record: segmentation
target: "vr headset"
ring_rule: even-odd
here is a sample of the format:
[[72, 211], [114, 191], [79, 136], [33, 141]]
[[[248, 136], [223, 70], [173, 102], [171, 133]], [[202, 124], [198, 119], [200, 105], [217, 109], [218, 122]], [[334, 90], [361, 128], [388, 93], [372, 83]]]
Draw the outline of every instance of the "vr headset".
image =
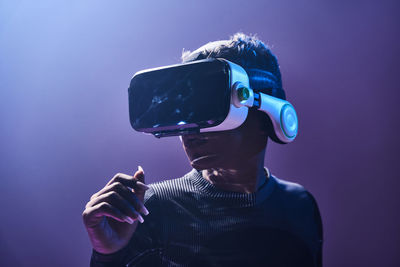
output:
[[[139, 71], [133, 76], [128, 90], [129, 96], [129, 112], [131, 126], [137, 131], [152, 134], [157, 137], [175, 136], [198, 133], [230, 130], [239, 126], [246, 120], [248, 109], [252, 107], [264, 112], [268, 115], [273, 130], [270, 136], [277, 143], [289, 143], [295, 139], [298, 129], [298, 122], [295, 109], [289, 102], [261, 92], [261, 88], [250, 88], [249, 76], [241, 66], [224, 59], [217, 58], [201, 60]], [[251, 76], [255, 80], [251, 83], [262, 85], [256, 87], [272, 88], [268, 81], [274, 78], [268, 77], [271, 73], [260, 70], [255, 70], [256, 74]]]

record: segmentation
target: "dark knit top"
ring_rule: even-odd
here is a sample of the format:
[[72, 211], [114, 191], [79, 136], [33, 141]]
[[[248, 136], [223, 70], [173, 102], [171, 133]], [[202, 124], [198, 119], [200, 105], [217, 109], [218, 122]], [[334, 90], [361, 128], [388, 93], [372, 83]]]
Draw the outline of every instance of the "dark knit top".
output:
[[321, 219], [317, 205], [312, 195], [300, 185], [282, 180], [270, 175], [267, 183], [256, 192], [251, 194], [222, 191], [202, 177], [202, 173], [194, 169], [182, 178], [151, 184], [145, 195], [145, 204], [150, 214], [144, 217], [145, 222], [139, 225], [130, 242], [125, 248], [113, 254], [105, 255], [92, 251], [91, 267], [122, 266], [266, 266], [281, 267], [321, 266], [322, 244], [322, 228]]

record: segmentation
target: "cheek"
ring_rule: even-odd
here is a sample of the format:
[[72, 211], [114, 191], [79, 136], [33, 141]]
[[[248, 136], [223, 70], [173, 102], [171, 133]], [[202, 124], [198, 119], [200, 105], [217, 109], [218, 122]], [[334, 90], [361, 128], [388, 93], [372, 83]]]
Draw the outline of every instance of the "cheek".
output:
[[255, 156], [265, 149], [267, 142], [268, 138], [266, 134], [260, 131], [243, 131], [239, 138], [237, 138], [235, 145], [231, 148], [237, 150], [235, 151], [239, 151], [235, 154], [241, 159], [251, 158]]
[[209, 145], [210, 149], [213, 149], [214, 151], [218, 151], [222, 154], [238, 153], [240, 150], [243, 142], [243, 138], [242, 134], [235, 130], [233, 130], [229, 131], [223, 132], [219, 138], [212, 141]]

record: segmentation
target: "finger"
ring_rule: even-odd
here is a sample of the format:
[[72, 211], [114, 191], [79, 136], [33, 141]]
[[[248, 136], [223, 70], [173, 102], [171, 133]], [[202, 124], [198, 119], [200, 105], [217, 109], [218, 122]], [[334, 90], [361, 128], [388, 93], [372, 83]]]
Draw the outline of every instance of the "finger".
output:
[[135, 221], [133, 219], [125, 215], [119, 210], [110, 204], [106, 202], [102, 202], [100, 203], [99, 203], [94, 206], [87, 209], [83, 212], [83, 218], [85, 222], [85, 224], [89, 226], [93, 226], [97, 225], [98, 220], [97, 219], [102, 217], [104, 216], [109, 217], [117, 221], [122, 222], [126, 222], [130, 224], [131, 224]]
[[144, 184], [145, 184], [145, 177], [143, 168], [139, 165], [138, 168], [139, 169], [135, 172], [134, 177], [135, 178], [137, 179]]
[[144, 184], [131, 176], [126, 175], [119, 175], [114, 178], [113, 179], [114, 182], [118, 182], [129, 188], [132, 188], [132, 191], [135, 193], [139, 200], [144, 201], [144, 199], [145, 191], [149, 189], [150, 187]]
[[[145, 215], [146, 215], [150, 214], [142, 202], [136, 197], [134, 191], [130, 190], [120, 182], [116, 182], [114, 183], [109, 185], [105, 187], [97, 193], [92, 196], [91, 199], [92, 200], [103, 194], [114, 191], [118, 193], [126, 200], [132, 205], [133, 205], [136, 210]], [[90, 202], [87, 204], [92, 205]]]
[[140, 199], [138, 200], [144, 201], [144, 199], [145, 191], [150, 187], [145, 188], [142, 186], [140, 186], [145, 184], [145, 177], [143, 168], [139, 165], [138, 168], [133, 177], [138, 180], [137, 185], [134, 189], [136, 196]]
[[135, 180], [132, 176], [126, 174], [120, 173], [118, 173], [106, 184], [109, 185], [115, 182], [120, 182], [124, 181], [126, 186], [131, 187], [131, 188], [135, 186], [137, 182]]
[[135, 178], [126, 174], [118, 173], [108, 182], [106, 186], [111, 184], [115, 182], [119, 182], [128, 187], [142, 191], [145, 191], [150, 188], [142, 182], [139, 182], [138, 179]]
[[[149, 212], [145, 206], [144, 207], [143, 201], [143, 197], [139, 196], [136, 194], [132, 193], [132, 191], [128, 191], [130, 192], [125, 193], [130, 195], [126, 197], [131, 197], [131, 200], [129, 201], [132, 201], [135, 208], [137, 210], [141, 213], [148, 216]], [[141, 199], [138, 198], [140, 197]]]
[[134, 220], [138, 220], [143, 223], [143, 218], [135, 208], [126, 200], [118, 193], [114, 191], [112, 191], [101, 195], [96, 198], [95, 198], [88, 202], [87, 207], [88, 208], [92, 207], [100, 203], [105, 202], [110, 204], [116, 208], [121, 211], [121, 213], [127, 216], [128, 216]]

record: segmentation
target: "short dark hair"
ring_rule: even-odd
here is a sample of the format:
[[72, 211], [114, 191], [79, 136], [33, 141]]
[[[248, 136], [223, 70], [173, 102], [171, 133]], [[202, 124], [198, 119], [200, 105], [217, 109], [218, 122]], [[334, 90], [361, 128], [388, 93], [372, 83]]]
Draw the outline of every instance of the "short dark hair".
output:
[[[254, 35], [248, 35], [240, 32], [231, 36], [229, 40], [217, 41], [208, 43], [193, 52], [189, 51], [183, 51], [182, 56], [182, 63], [203, 59], [212, 58], [223, 58], [241, 66], [246, 70], [250, 79], [250, 85], [253, 89], [257, 89], [270, 95], [272, 95], [282, 99], [286, 99], [286, 97], [282, 87], [281, 75], [277, 59], [267, 45], [266, 45]], [[265, 80], [267, 80], [269, 85], [265, 86]], [[260, 83], [260, 76], [262, 81]]]

